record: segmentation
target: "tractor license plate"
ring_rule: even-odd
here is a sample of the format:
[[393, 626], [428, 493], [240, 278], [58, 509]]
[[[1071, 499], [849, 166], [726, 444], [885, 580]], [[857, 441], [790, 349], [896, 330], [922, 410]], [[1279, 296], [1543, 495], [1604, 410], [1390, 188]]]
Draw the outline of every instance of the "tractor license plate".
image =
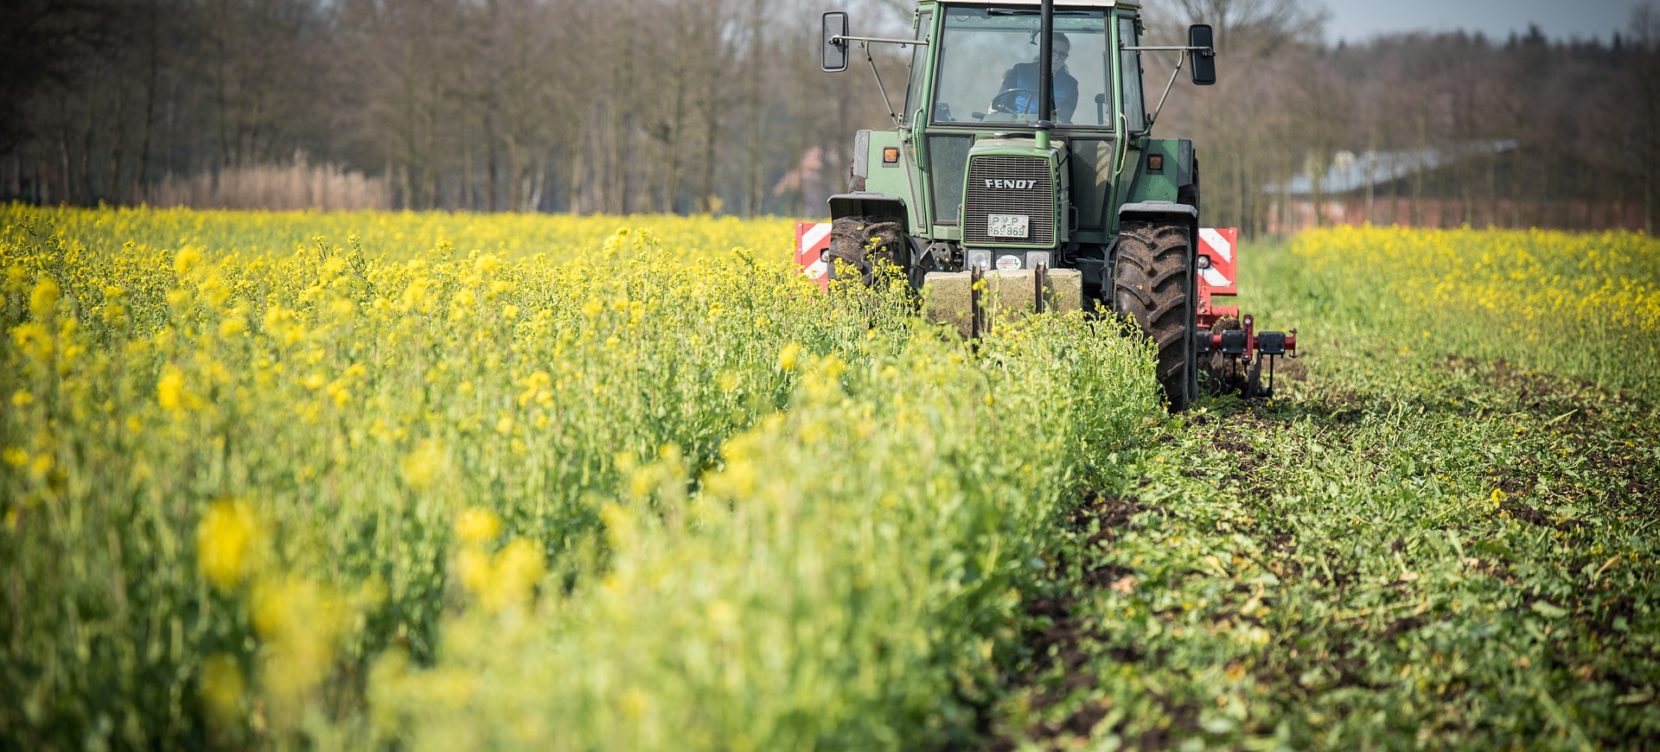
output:
[[1028, 237], [1029, 231], [1029, 217], [1025, 215], [987, 214], [987, 235], [991, 237], [1024, 239]]

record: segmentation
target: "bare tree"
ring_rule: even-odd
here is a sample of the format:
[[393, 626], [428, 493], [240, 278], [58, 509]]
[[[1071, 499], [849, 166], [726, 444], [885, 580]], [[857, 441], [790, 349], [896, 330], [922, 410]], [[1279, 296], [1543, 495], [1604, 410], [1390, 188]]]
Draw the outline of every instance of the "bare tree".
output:
[[1628, 72], [1636, 85], [1642, 116], [1635, 118], [1626, 118], [1626, 122], [1636, 122], [1640, 134], [1638, 147], [1642, 156], [1641, 186], [1645, 231], [1651, 235], [1655, 233], [1660, 217], [1660, 136], [1653, 124], [1660, 123], [1660, 11], [1651, 0], [1634, 9], [1630, 24], [1631, 53], [1634, 58]]

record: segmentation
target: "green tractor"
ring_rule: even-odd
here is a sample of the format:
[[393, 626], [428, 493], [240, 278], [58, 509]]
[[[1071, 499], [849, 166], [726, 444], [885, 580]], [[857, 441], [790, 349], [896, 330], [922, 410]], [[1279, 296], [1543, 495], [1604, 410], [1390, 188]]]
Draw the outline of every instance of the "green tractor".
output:
[[[862, 47], [895, 128], [857, 132], [848, 192], [829, 198], [832, 220], [827, 255], [828, 266], [870, 277], [880, 259], [900, 267], [915, 288], [927, 288], [931, 316], [980, 330], [981, 277], [1034, 279], [1005, 287], [1023, 289], [1038, 309], [1074, 305], [1126, 314], [1158, 345], [1157, 376], [1173, 408], [1182, 409], [1198, 395], [1201, 364], [1278, 355], [1294, 347], [1294, 336], [1253, 332], [1202, 307], [1199, 272], [1208, 259], [1195, 251], [1200, 228], [1200, 167], [1189, 140], [1153, 138], [1149, 131], [1185, 62], [1197, 86], [1216, 82], [1212, 30], [1208, 25], [1191, 26], [1186, 46], [1142, 46], [1143, 25], [1137, 0], [919, 0], [912, 39], [850, 36], [846, 12], [826, 12], [822, 19], [823, 70], [845, 71], [854, 45]], [[869, 50], [872, 44], [907, 45], [912, 55], [902, 111], [895, 111]], [[1157, 105], [1149, 110], [1144, 97], [1142, 55], [1151, 52], [1180, 53]]]

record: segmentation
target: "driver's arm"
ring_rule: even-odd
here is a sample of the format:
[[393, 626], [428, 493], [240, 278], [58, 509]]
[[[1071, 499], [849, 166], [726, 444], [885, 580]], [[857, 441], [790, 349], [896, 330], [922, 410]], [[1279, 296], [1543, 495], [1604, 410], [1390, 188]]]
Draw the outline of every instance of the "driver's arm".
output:
[[1000, 93], [1018, 87], [1018, 63], [1006, 71], [998, 88], [996, 93]]
[[1005, 92], [1018, 87], [1019, 80], [1018, 63], [1006, 71], [987, 108], [988, 113], [994, 111], [999, 97]]

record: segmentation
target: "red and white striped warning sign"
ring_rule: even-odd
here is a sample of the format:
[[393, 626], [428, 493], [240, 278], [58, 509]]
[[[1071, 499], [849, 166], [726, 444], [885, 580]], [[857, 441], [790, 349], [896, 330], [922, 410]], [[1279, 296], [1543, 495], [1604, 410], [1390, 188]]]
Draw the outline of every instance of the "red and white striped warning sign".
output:
[[831, 223], [798, 222], [796, 230], [796, 263], [803, 268], [803, 273], [818, 284], [821, 288], [828, 289], [829, 271], [826, 256], [830, 243]]
[[1200, 228], [1198, 253], [1208, 261], [1208, 266], [1201, 262], [1202, 295], [1238, 295], [1235, 269], [1238, 229], [1234, 228]]

